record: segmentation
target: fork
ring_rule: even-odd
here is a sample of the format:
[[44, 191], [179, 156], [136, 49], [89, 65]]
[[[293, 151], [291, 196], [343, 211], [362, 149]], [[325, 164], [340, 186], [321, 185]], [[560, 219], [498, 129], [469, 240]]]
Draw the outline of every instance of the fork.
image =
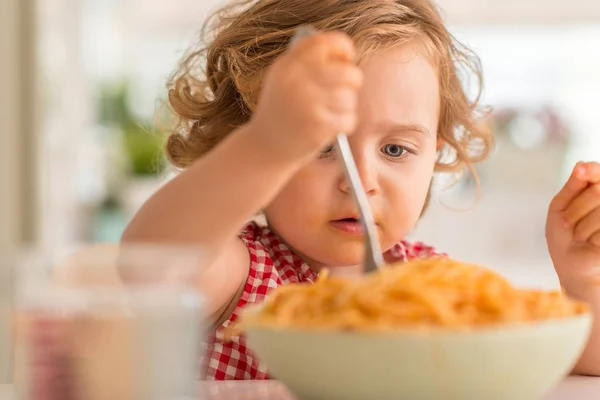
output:
[[[338, 133], [336, 140], [337, 147], [348, 180], [350, 185], [354, 200], [359, 209], [361, 223], [364, 235], [364, 242], [365, 252], [363, 262], [363, 273], [371, 273], [384, 264], [380, 245], [378, 232], [367, 195], [363, 186], [346, 133]], [[311, 35], [316, 32], [311, 26], [305, 25], [297, 28], [294, 36], [292, 40], [292, 45], [301, 39]]]

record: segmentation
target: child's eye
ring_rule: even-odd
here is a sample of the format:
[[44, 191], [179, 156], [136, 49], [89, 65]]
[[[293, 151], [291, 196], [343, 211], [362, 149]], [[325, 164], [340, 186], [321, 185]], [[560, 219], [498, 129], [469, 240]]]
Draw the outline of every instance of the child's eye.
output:
[[319, 158], [325, 158], [331, 156], [335, 151], [335, 147], [332, 143], [332, 145], [328, 145], [328, 146], [322, 149], [319, 155]]
[[408, 150], [404, 147], [396, 144], [387, 144], [382, 147], [381, 151], [387, 156], [393, 158], [398, 158], [403, 156], [407, 151]]

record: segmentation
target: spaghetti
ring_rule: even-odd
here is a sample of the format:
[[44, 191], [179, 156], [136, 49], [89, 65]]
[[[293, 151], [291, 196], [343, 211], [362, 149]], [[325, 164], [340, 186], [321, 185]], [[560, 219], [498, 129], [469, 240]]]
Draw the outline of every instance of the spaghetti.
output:
[[242, 329], [252, 326], [270, 326], [291, 328], [360, 331], [381, 331], [420, 327], [466, 328], [479, 327], [571, 317], [587, 312], [587, 305], [570, 299], [558, 291], [524, 290], [516, 288], [500, 275], [482, 267], [445, 258], [430, 258], [382, 268], [376, 272], [358, 279], [331, 277], [325, 272], [315, 284], [294, 284], [278, 287], [272, 294], [258, 313], [249, 313], [242, 323]]

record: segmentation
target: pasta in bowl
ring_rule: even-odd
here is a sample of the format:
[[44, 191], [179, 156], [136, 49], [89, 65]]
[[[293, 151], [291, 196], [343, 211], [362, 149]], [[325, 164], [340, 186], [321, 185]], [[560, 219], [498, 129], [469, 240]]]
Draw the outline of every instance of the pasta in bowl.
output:
[[273, 377], [283, 382], [302, 399], [461, 399], [536, 399], [569, 372], [585, 345], [591, 326], [591, 316], [587, 305], [568, 298], [560, 292], [517, 289], [498, 274], [482, 267], [445, 258], [431, 258], [383, 268], [375, 273], [357, 279], [334, 277], [323, 274], [315, 284], [286, 285], [276, 289], [263, 305], [247, 308], [238, 327], [246, 333], [249, 347], [266, 363]]

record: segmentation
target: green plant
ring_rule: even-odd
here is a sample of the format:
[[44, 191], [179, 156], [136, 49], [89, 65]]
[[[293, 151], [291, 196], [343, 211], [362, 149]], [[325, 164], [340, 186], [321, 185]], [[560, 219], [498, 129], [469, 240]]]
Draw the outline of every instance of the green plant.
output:
[[150, 176], [159, 174], [165, 169], [166, 162], [163, 152], [163, 138], [154, 131], [153, 125], [134, 115], [129, 104], [129, 87], [127, 83], [120, 83], [114, 86], [105, 86], [101, 91], [99, 106], [99, 119], [102, 124], [114, 127], [122, 136], [123, 149], [129, 165], [129, 172], [135, 176]]

